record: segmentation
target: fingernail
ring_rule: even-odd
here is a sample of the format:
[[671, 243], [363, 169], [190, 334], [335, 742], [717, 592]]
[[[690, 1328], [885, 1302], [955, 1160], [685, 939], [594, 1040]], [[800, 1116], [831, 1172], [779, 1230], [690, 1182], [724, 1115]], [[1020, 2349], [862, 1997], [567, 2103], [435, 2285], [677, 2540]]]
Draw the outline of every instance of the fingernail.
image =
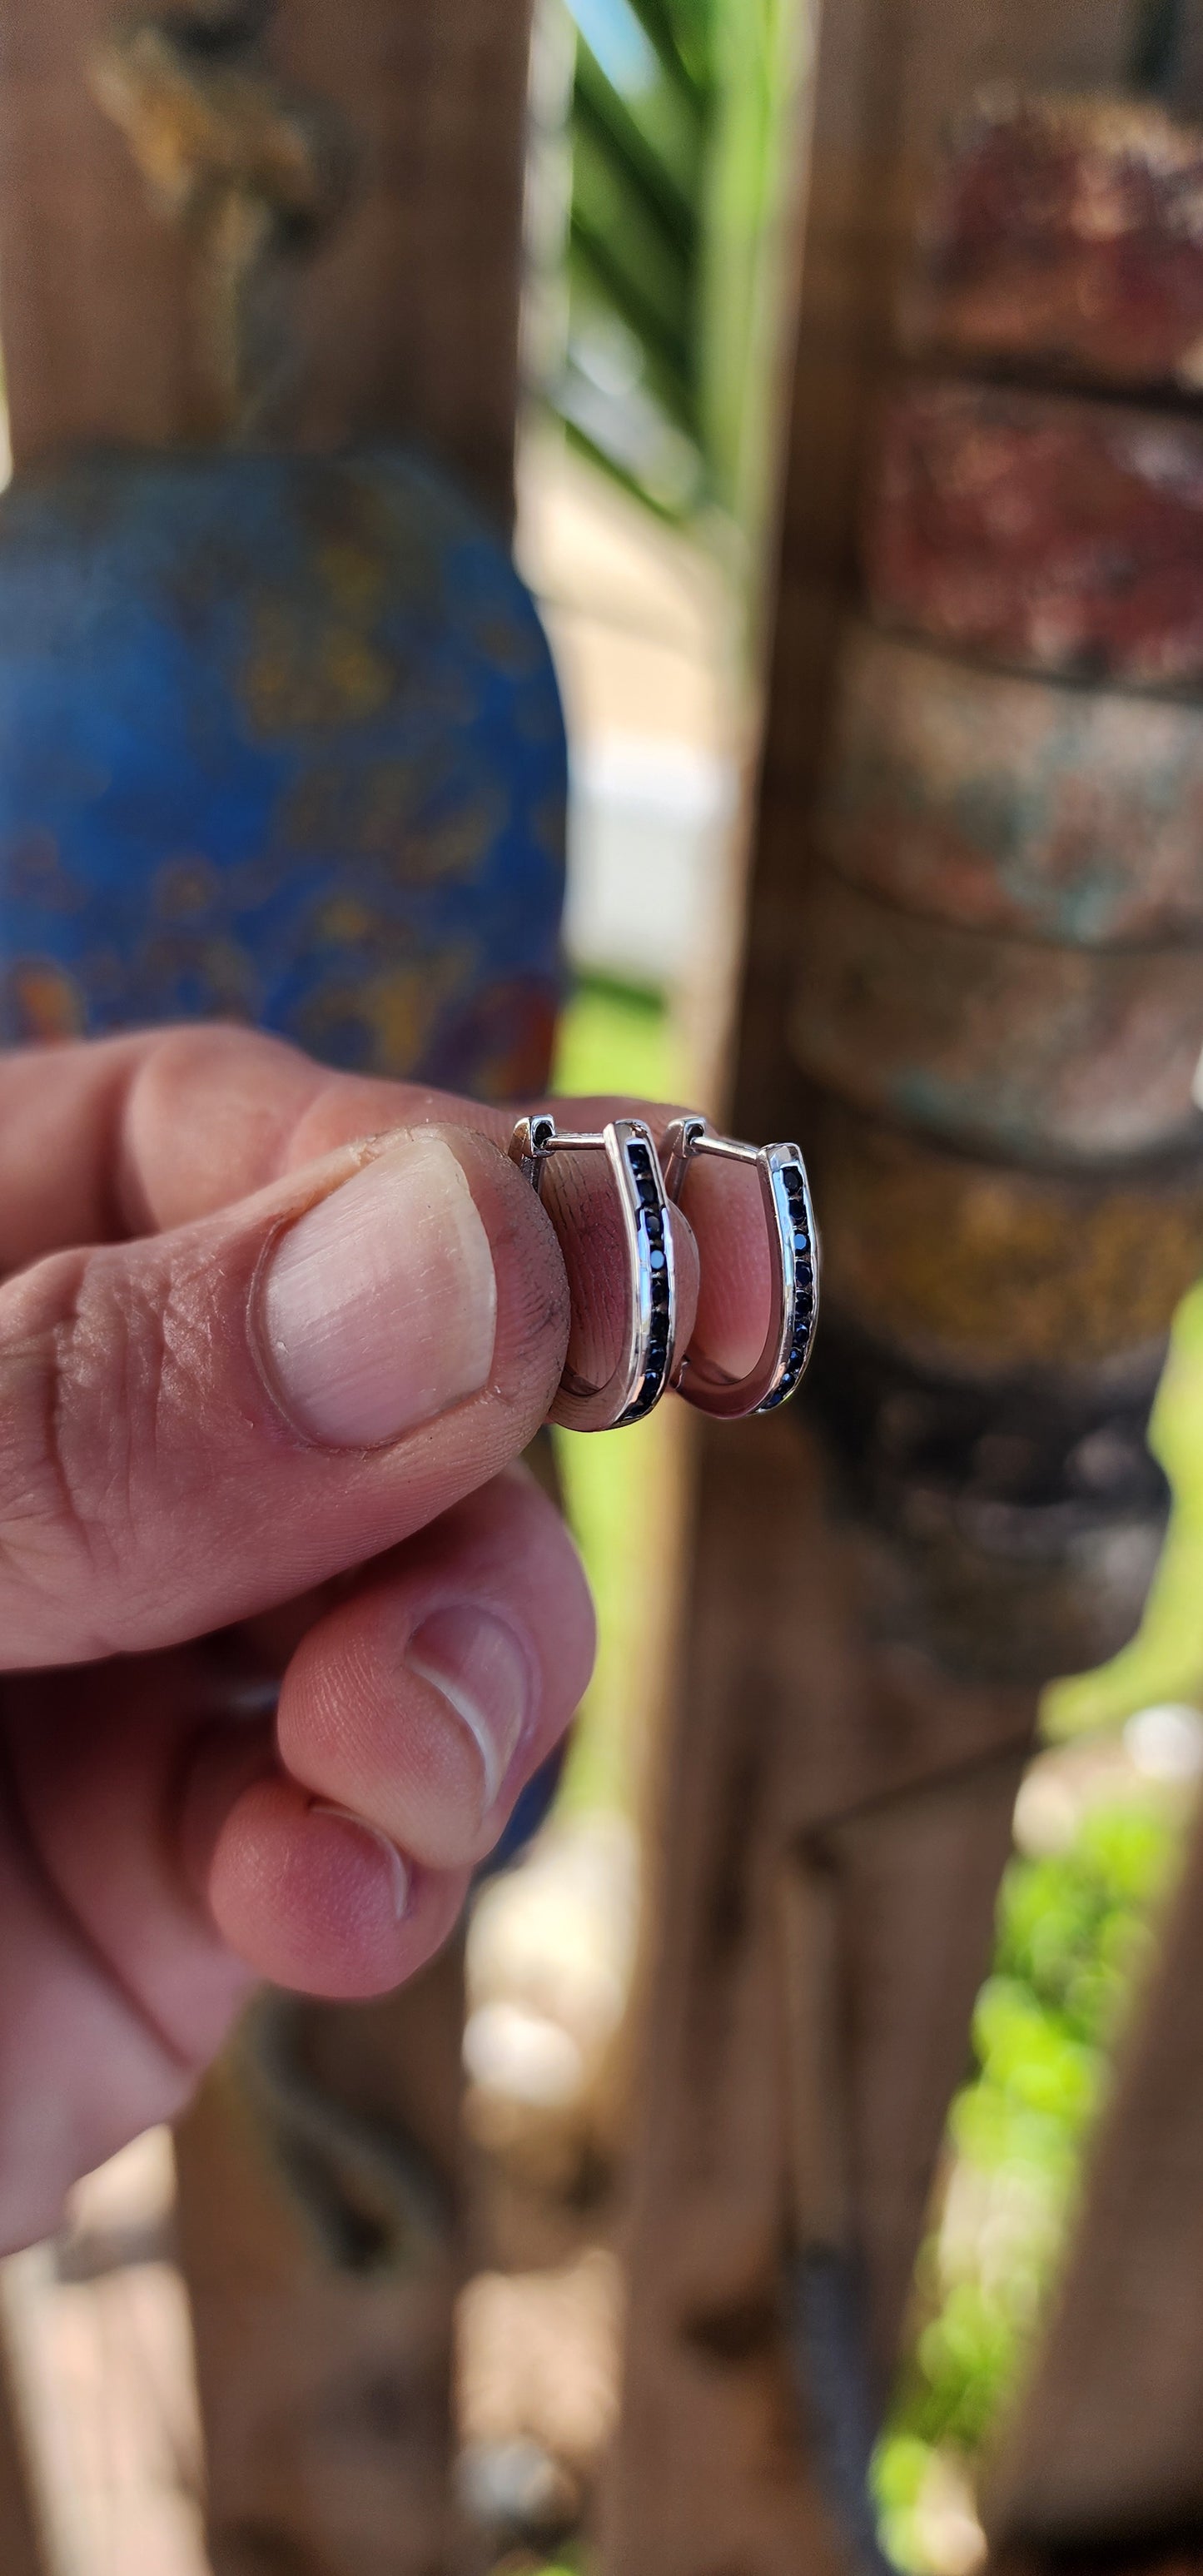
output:
[[530, 1712], [532, 1696], [531, 1664], [517, 1637], [504, 1620], [473, 1605], [454, 1605], [432, 1614], [413, 1634], [406, 1659], [409, 1670], [439, 1692], [476, 1746], [482, 1767], [481, 1819], [494, 1804]]
[[492, 1360], [496, 1319], [496, 1283], [489, 1240], [460, 1163], [440, 1137], [418, 1133], [389, 1146], [291, 1226], [272, 1254], [260, 1291], [259, 1320], [271, 1376], [291, 1420], [311, 1437], [334, 1447], [377, 1447], [432, 1419], [485, 1384]]
[[377, 1828], [338, 1805], [315, 1801], [308, 1812], [335, 1821], [348, 1832], [372, 1847], [372, 1857], [375, 1864], [382, 1855], [386, 1861], [393, 1911], [398, 1922], [404, 1915], [408, 1902], [410, 1886], [409, 1872], [397, 1847]]

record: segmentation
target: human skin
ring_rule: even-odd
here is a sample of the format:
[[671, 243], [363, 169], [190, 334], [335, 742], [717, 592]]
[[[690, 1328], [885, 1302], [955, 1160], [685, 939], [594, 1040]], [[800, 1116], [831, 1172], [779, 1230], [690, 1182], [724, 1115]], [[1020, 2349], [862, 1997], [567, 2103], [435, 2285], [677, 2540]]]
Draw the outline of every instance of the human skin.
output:
[[[563, 1166], [556, 1226], [504, 1153], [514, 1117], [425, 1090], [331, 1074], [285, 1046], [246, 1032], [206, 1027], [0, 1056], [0, 2249], [52, 2229], [72, 2181], [143, 2128], [178, 2112], [256, 1977], [343, 1999], [382, 1993], [412, 1975], [444, 1941], [521, 1788], [566, 1727], [591, 1670], [594, 1619], [566, 1528], [519, 1461], [553, 1400], [566, 1356], [595, 1376], [624, 1291], [621, 1244], [603, 1174], [583, 1161]], [[767, 1254], [739, 1176], [710, 1165], [676, 1228], [684, 1323], [733, 1371], [756, 1357], [767, 1309]], [[564, 1124], [593, 1127], [628, 1103], [557, 1103]], [[658, 1133], [670, 1112], [636, 1104]]]

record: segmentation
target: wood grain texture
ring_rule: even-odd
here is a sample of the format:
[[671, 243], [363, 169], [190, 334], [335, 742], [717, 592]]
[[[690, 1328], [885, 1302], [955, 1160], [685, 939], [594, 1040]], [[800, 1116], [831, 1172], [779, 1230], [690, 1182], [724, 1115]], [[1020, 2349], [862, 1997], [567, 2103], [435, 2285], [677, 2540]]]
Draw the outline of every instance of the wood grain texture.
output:
[[[417, 436], [460, 472], [502, 522], [511, 512], [529, 11], [526, 0], [458, 0], [455, 8], [366, 0], [336, 11], [323, 0], [282, 0], [269, 54], [279, 75], [339, 108], [358, 147], [359, 179], [353, 203], [325, 249], [295, 275], [291, 305], [296, 388], [291, 442], [327, 448], [353, 438]], [[79, 444], [180, 444], [211, 433], [213, 404], [202, 366], [197, 262], [178, 232], [153, 209], [120, 134], [95, 101], [88, 79], [88, 53], [112, 18], [111, 0], [11, 0], [0, 28], [0, 261], [4, 274], [4, 341], [15, 455], [20, 463]]]
[[988, 2495], [990, 2530], [1000, 2549], [1042, 2554], [1062, 2546], [1154, 2549], [1158, 2534], [1203, 2527], [1203, 1979], [1203, 1841], [1198, 1833], [1120, 2058], [1115, 2089], [1089, 2164], [1085, 2200], [1046, 2339]]
[[0, 21], [0, 265], [4, 278], [3, 342], [13, 449], [18, 464], [73, 443], [166, 444], [196, 436], [206, 423], [206, 393], [194, 359], [195, 317], [191, 264], [181, 236], [154, 216], [123, 140], [92, 98], [87, 76], [88, 51], [112, 17], [108, 0], [13, 0]]
[[610, 2564], [640, 2576], [774, 2576], [831, 2565], [840, 2548], [821, 2470], [800, 2441], [780, 2327], [781, 2270], [789, 2224], [778, 1892], [784, 1870], [818, 1889], [828, 1934], [816, 1965], [816, 2017], [828, 2033], [802, 2086], [817, 2121], [815, 2163], [826, 2171], [812, 2227], [866, 2282], [865, 2373], [879, 2396], [891, 2364], [949, 2097], [963, 2067], [969, 2012], [989, 1954], [995, 1890], [1009, 1842], [1011, 1808], [1035, 1717], [1030, 1691], [957, 1686], [917, 1655], [866, 1654], [854, 1644], [859, 1618], [848, 1571], [823, 1521], [815, 1460], [793, 1424], [730, 1428], [704, 1442], [702, 1523], [686, 1637], [664, 1890], [664, 1929], [645, 2071], [631, 2264], [631, 2326], [624, 2424], [611, 2499]]
[[297, 317], [305, 387], [297, 431], [304, 443], [338, 444], [351, 437], [414, 435], [460, 472], [503, 522], [510, 516], [518, 378], [518, 334], [531, 0], [409, 0], [356, 0], [352, 8], [330, 6], [330, 0], [282, 0], [274, 49], [283, 72], [339, 107], [360, 147], [363, 175], [358, 203], [298, 286]]
[[[810, 1985], [823, 1992], [830, 1957], [840, 1960], [835, 2049], [845, 2101], [842, 2203], [867, 2274], [877, 2368], [888, 2369], [932, 2159], [966, 2047], [972, 1994], [985, 1961], [1012, 1796], [1033, 1720], [1032, 1692], [952, 1684], [921, 1654], [855, 1651], [851, 1575], [820, 1536], [812, 1487], [788, 1423], [730, 1431], [701, 1447], [695, 1559], [687, 1596], [677, 1738], [661, 1812], [667, 1859], [634, 2187], [628, 2392], [613, 2485], [608, 2564], [617, 2576], [775, 2576], [828, 2569], [840, 2544], [809, 2434], [793, 2435], [775, 2305], [785, 2213], [782, 2026], [772, 1987], [779, 1961], [780, 1871], [822, 1832], [829, 1896], [810, 1910], [817, 1929]], [[1124, 0], [827, 0], [816, 33], [811, 160], [796, 277], [796, 346], [786, 407], [783, 492], [774, 559], [766, 724], [729, 1124], [747, 1136], [794, 1133], [800, 1095], [787, 1040], [800, 888], [812, 863], [814, 803], [827, 752], [838, 636], [856, 584], [858, 489], [914, 215], [942, 122], [981, 78], [1088, 85], [1120, 76], [1131, 36]]]
[[[418, 438], [461, 476], [502, 526], [512, 510], [529, 11], [527, 0], [281, 1], [268, 50], [277, 76], [339, 109], [357, 145], [358, 190], [330, 244], [290, 278], [295, 387], [285, 444], [326, 450], [352, 440]], [[213, 2078], [180, 2133], [181, 2235], [194, 2315], [207, 2445], [214, 2560], [224, 2568], [294, 2564], [363, 2576], [432, 2576], [450, 2549], [447, 2485], [450, 2318], [459, 2258], [453, 2238], [410, 2278], [324, 2256], [279, 2169], [283, 2143], [229, 2068]], [[209, 440], [215, 411], [203, 355], [198, 255], [152, 205], [120, 133], [98, 106], [89, 79], [89, 50], [113, 22], [113, 0], [11, 0], [0, 22], [0, 264], [7, 387], [17, 467], [82, 446], [171, 447]], [[315, 2095], [330, 2117], [402, 2123], [445, 2168], [453, 2165], [462, 2001], [455, 1958], [378, 2013], [313, 2015], [309, 2032]], [[2, 2565], [18, 2576], [16, 2526]]]
[[441, 2576], [459, 2562], [449, 2494], [451, 2328], [462, 2263], [457, 2236], [462, 1958], [455, 1946], [399, 1995], [367, 2008], [302, 2007], [290, 2029], [283, 2083], [252, 2028], [249, 2064], [236, 2041], [178, 2130], [180, 2256], [192, 2307], [207, 2468], [207, 2530], [216, 2569], [320, 2568], [323, 2576]]
[[0, 2564], [6, 2576], [52, 2576], [48, 2556], [37, 2527], [30, 2471], [17, 2409], [9, 2357], [0, 2343]]

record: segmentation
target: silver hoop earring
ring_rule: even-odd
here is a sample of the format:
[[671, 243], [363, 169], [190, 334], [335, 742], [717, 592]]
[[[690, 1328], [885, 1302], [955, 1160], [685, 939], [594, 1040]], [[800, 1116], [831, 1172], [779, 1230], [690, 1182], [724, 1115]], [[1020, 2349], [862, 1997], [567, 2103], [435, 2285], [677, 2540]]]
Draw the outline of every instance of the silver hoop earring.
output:
[[773, 1292], [769, 1328], [759, 1361], [746, 1377], [736, 1380], [723, 1373], [714, 1362], [687, 1350], [675, 1369], [672, 1384], [697, 1408], [719, 1417], [732, 1418], [775, 1410], [794, 1393], [810, 1360], [818, 1311], [820, 1261], [819, 1242], [804, 1159], [796, 1144], [780, 1143], [761, 1148], [712, 1134], [704, 1117], [690, 1116], [672, 1122], [661, 1141], [666, 1192], [672, 1203], [680, 1205], [691, 1161], [700, 1155], [756, 1167], [773, 1259]]
[[552, 1417], [565, 1426], [583, 1432], [625, 1427], [646, 1418], [666, 1390], [675, 1354], [676, 1302], [672, 1231], [661, 1169], [649, 1129], [637, 1120], [618, 1119], [596, 1133], [558, 1132], [552, 1115], [541, 1113], [517, 1123], [508, 1152], [540, 1196], [548, 1157], [562, 1153], [606, 1153], [621, 1212], [629, 1269], [628, 1323], [624, 1343], [614, 1370], [603, 1385], [595, 1388], [566, 1368]]

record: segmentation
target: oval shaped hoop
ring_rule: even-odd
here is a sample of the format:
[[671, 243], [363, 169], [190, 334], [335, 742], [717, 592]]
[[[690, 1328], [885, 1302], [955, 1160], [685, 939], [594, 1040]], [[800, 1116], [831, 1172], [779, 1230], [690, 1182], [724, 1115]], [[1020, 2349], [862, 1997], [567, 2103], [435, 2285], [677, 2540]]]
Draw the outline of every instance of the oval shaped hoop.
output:
[[622, 1215], [629, 1274], [628, 1320], [625, 1339], [613, 1372], [603, 1385], [594, 1388], [566, 1367], [552, 1417], [566, 1428], [584, 1432], [629, 1426], [645, 1418], [666, 1391], [675, 1355], [676, 1289], [672, 1233], [662, 1172], [650, 1132], [641, 1121], [619, 1119], [594, 1133], [558, 1131], [550, 1113], [519, 1121], [508, 1153], [540, 1195], [547, 1159], [555, 1153], [605, 1152]]
[[662, 1149], [666, 1194], [674, 1204], [680, 1204], [690, 1164], [699, 1154], [756, 1167], [773, 1259], [772, 1307], [767, 1335], [759, 1361], [744, 1379], [731, 1379], [714, 1362], [686, 1350], [676, 1368], [671, 1382], [695, 1407], [717, 1417], [732, 1418], [775, 1410], [795, 1392], [811, 1357], [819, 1302], [820, 1246], [804, 1159], [796, 1143], [777, 1143], [762, 1148], [714, 1135], [704, 1117], [692, 1116], [674, 1121], [663, 1136]]

